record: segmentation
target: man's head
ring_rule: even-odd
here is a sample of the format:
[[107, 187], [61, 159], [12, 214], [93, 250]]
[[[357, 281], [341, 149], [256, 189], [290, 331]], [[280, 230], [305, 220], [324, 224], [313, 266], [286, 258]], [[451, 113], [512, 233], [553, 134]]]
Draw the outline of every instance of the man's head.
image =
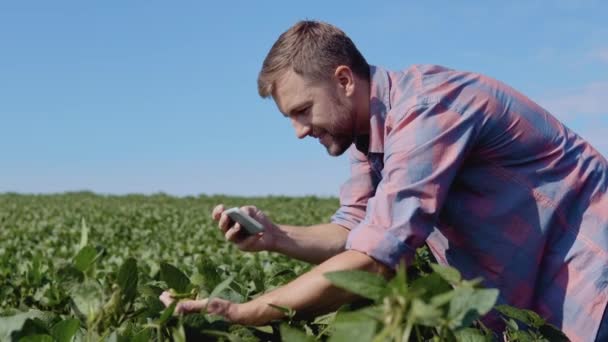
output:
[[364, 118], [368, 112], [369, 104], [369, 65], [351, 40], [340, 29], [325, 23], [310, 21], [301, 21], [282, 34], [272, 47], [264, 62], [258, 78], [258, 91], [261, 97], [272, 97], [283, 114], [292, 120], [298, 138], [311, 136], [319, 139], [330, 155], [339, 156], [352, 144], [355, 134], [365, 130], [368, 123]]

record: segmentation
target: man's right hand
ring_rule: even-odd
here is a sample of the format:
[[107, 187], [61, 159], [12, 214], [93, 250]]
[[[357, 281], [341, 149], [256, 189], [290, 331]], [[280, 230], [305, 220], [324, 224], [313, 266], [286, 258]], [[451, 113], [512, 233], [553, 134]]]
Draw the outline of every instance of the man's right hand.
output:
[[279, 233], [279, 228], [269, 220], [264, 213], [254, 206], [246, 206], [240, 207], [241, 210], [259, 222], [264, 226], [264, 231], [254, 235], [248, 235], [241, 225], [232, 221], [224, 212], [226, 209], [222, 203], [213, 208], [212, 215], [213, 220], [217, 221], [220, 229], [227, 240], [234, 243], [241, 251], [253, 251], [271, 250], [274, 246], [277, 234]]

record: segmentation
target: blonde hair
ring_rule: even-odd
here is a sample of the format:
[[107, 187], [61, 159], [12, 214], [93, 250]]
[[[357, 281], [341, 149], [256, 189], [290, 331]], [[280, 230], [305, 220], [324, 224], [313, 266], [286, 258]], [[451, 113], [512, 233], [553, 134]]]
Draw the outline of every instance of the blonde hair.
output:
[[330, 24], [316, 21], [300, 21], [285, 32], [281, 34], [270, 50], [264, 61], [258, 77], [258, 92], [261, 97], [266, 98], [272, 96], [273, 89], [276, 81], [283, 73], [291, 68], [296, 73], [314, 80], [323, 80], [329, 78], [337, 66], [346, 65], [358, 76], [369, 81], [369, 66], [365, 59], [348, 36], [340, 29]]

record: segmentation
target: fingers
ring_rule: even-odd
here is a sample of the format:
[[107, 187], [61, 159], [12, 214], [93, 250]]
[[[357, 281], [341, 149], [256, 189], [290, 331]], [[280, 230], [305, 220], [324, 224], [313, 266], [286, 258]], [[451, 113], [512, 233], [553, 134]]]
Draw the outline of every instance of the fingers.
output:
[[171, 296], [170, 292], [168, 291], [164, 291], [159, 297], [160, 300], [167, 308], [174, 300]]
[[261, 214], [261, 212], [257, 207], [250, 205], [246, 206], [244, 206], [240, 207], [241, 210], [251, 217], [259, 220], [259, 216], [263, 216], [259, 214]]
[[224, 213], [223, 212], [220, 216], [219, 220], [219, 224], [218, 224], [223, 233], [225, 234], [230, 227], [231, 224], [233, 223], [231, 219]]
[[[260, 250], [255, 246], [262, 236], [261, 234], [251, 236], [239, 223], [234, 221], [224, 213], [225, 209], [224, 204], [215, 205], [211, 215], [214, 220], [218, 221], [218, 225], [226, 240], [236, 244], [238, 248], [244, 251], [249, 251]], [[239, 207], [244, 213], [259, 221], [266, 227], [270, 224], [262, 212], [257, 207], [250, 205]]]
[[238, 234], [241, 230], [241, 226], [239, 223], [235, 223], [231, 228], [226, 231], [225, 232], [225, 237], [228, 241], [235, 242], [239, 240], [239, 238]]
[[[190, 313], [199, 312], [204, 309], [207, 304], [207, 298], [202, 300], [183, 300], [178, 303], [175, 308], [174, 314], [186, 314]], [[168, 308], [175, 300], [171, 295], [169, 291], [164, 291], [159, 297], [160, 301]]]
[[[201, 311], [207, 304], [207, 299], [203, 300], [184, 300], [179, 302], [175, 307], [174, 314], [184, 314]], [[171, 295], [169, 291], [164, 291], [159, 297], [160, 301], [166, 306], [164, 307], [168, 307], [176, 300]]]
[[229, 229], [232, 222], [229, 217], [225, 214], [224, 213], [225, 208], [223, 204], [218, 204], [212, 211], [212, 215], [211, 215], [213, 220], [218, 221], [218, 225], [223, 234], [226, 234]]
[[[208, 299], [194, 300], [185, 300], [179, 301], [175, 308], [174, 314], [183, 314], [200, 313], [206, 310], [207, 313], [225, 316], [227, 315], [231, 302], [217, 298], [213, 298], [210, 303]], [[173, 303], [175, 299], [171, 296], [169, 291], [164, 291], [159, 297], [162, 303], [167, 307]]]
[[245, 238], [240, 241], [236, 242], [237, 247], [241, 250], [247, 251], [252, 249], [252, 246], [256, 244], [261, 237], [263, 233], [259, 233], [252, 236], [249, 236]]
[[208, 299], [203, 299], [201, 300], [183, 300], [178, 303], [175, 309], [175, 313], [180, 314], [200, 313], [207, 307]]
[[212, 211], [212, 219], [218, 221], [220, 218], [221, 214], [225, 209], [224, 205], [222, 204], [218, 204]]
[[270, 220], [260, 209], [255, 206], [250, 205], [248, 206], [244, 206], [240, 208], [243, 211], [251, 217], [253, 218], [262, 224], [265, 228], [269, 229], [273, 224]]

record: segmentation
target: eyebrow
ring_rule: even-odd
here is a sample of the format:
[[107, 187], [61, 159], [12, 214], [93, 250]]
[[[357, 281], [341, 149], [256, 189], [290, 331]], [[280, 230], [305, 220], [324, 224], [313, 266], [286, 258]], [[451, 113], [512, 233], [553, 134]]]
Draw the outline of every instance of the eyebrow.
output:
[[311, 105], [311, 101], [308, 100], [304, 102], [299, 104], [298, 104], [288, 111], [287, 110], [287, 114], [282, 114], [286, 117], [290, 116], [288, 115], [293, 115], [294, 113], [302, 110], [310, 106]]

